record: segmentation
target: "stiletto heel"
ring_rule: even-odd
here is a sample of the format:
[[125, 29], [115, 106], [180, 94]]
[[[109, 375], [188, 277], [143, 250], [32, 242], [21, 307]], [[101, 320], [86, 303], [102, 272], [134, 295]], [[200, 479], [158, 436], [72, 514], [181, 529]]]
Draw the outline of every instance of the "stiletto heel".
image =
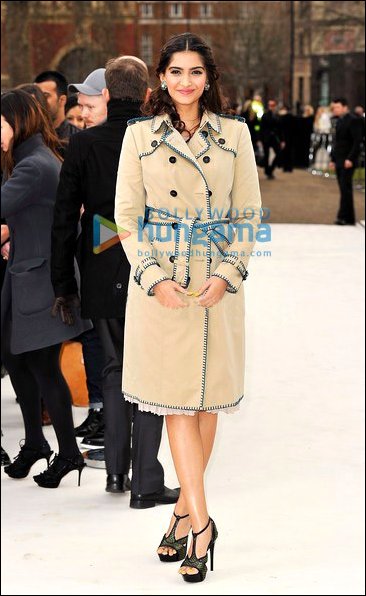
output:
[[[201, 582], [205, 580], [207, 572], [208, 551], [210, 551], [210, 568], [213, 572], [213, 559], [215, 542], [218, 536], [218, 532], [215, 523], [210, 517], [208, 522], [202, 530], [196, 533], [193, 533], [192, 555], [186, 557], [181, 566], [182, 567], [191, 567], [198, 570], [198, 574], [183, 574], [183, 578], [186, 582], [193, 583]], [[196, 554], [196, 545], [197, 537], [207, 529], [210, 523], [212, 524], [212, 536], [206, 554], [199, 559]]]
[[62, 456], [58, 455], [55, 456], [50, 465], [45, 471], [40, 474], [33, 477], [35, 481], [40, 487], [49, 488], [57, 488], [59, 485], [63, 477], [67, 475], [71, 471], [78, 470], [78, 486], [80, 486], [80, 479], [82, 471], [86, 465], [81, 454], [72, 459], [66, 458]]
[[4, 471], [12, 478], [19, 479], [24, 478], [28, 475], [31, 468], [37, 461], [44, 458], [48, 463], [53, 452], [50, 448], [49, 444], [46, 442], [38, 449], [29, 448], [25, 445], [21, 446], [19, 454], [17, 455], [12, 463], [4, 467]]
[[211, 547], [210, 548], [210, 570], [213, 571], [214, 569], [214, 549], [215, 543], [213, 542]]
[[163, 547], [171, 548], [175, 550], [175, 554], [171, 555], [167, 554], [167, 555], [158, 553], [160, 561], [165, 562], [174, 562], [181, 561], [186, 556], [188, 537], [188, 535], [183, 537], [179, 539], [176, 539], [175, 534], [179, 521], [182, 519], [189, 517], [189, 514], [183, 516], [179, 516], [174, 511], [173, 514], [176, 519], [172, 528], [168, 536], [164, 535], [162, 540], [158, 548]]
[[85, 462], [83, 466], [78, 468], [78, 486], [80, 487], [81, 478], [81, 474], [83, 470], [86, 465]]

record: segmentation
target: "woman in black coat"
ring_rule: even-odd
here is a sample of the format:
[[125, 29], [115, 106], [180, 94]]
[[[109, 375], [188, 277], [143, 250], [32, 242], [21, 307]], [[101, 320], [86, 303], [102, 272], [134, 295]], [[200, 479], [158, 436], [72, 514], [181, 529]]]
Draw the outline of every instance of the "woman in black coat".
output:
[[18, 89], [3, 94], [1, 104], [1, 156], [5, 182], [2, 187], [1, 200], [2, 217], [6, 219], [10, 233], [10, 252], [2, 292], [2, 359], [10, 377], [21, 407], [25, 429], [25, 442], [14, 462], [4, 469], [11, 478], [25, 478], [33, 464], [44, 457], [48, 463], [52, 452], [43, 434], [41, 422], [41, 394], [45, 401], [59, 443], [59, 453], [45, 472], [34, 477], [39, 486], [55, 488], [65, 474], [72, 470], [79, 470], [79, 482], [84, 463], [75, 439], [69, 389], [59, 367], [59, 359], [62, 342], [78, 335], [91, 325], [87, 322], [81, 321], [76, 303], [68, 309], [58, 305], [64, 320], [50, 314], [55, 300], [50, 275], [51, 229], [61, 162], [56, 150], [58, 140], [50, 128], [41, 107], [32, 96]]

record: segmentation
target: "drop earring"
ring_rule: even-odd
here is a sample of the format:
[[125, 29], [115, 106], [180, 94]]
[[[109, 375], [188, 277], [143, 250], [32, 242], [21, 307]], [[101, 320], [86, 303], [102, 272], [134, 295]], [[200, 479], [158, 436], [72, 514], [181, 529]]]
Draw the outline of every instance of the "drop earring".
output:
[[205, 91], [208, 91], [210, 89], [210, 85], [207, 81], [204, 87]]
[[167, 85], [166, 81], [162, 81], [161, 84], [161, 89], [164, 91], [168, 90], [167, 89]]

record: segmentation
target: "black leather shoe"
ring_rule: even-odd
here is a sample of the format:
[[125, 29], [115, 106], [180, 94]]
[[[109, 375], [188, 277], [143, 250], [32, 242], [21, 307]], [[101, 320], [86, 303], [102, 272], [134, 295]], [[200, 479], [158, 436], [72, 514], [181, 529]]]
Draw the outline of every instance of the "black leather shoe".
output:
[[131, 490], [130, 480], [127, 474], [108, 474], [106, 484], [106, 492], [115, 493], [123, 493], [127, 491]]
[[90, 447], [100, 448], [104, 446], [104, 426], [97, 431], [98, 432], [91, 433], [85, 436], [80, 444], [80, 447], [85, 447], [92, 448]]
[[88, 415], [84, 422], [80, 425], [74, 429], [75, 433], [75, 436], [80, 437], [84, 437], [99, 430], [100, 426], [104, 423], [103, 413], [103, 409], [93, 410], [95, 409], [89, 409]]
[[130, 507], [137, 509], [144, 509], [153, 507], [157, 504], [172, 504], [177, 502], [179, 497], [180, 491], [180, 487], [175, 489], [170, 489], [164, 486], [163, 491], [147, 494], [131, 494]]
[[337, 218], [334, 223], [336, 225], [343, 225], [341, 226], [348, 225], [355, 225], [355, 222], [350, 222], [346, 220], [343, 219]]

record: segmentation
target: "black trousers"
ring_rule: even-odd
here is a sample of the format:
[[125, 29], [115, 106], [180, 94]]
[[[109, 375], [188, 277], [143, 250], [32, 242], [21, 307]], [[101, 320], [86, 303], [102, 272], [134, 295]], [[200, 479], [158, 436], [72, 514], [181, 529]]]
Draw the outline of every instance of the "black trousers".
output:
[[102, 386], [104, 401], [105, 434], [104, 439], [107, 474], [127, 474], [132, 460], [132, 472], [131, 489], [133, 494], [146, 494], [162, 490], [164, 485], [164, 471], [158, 459], [164, 417], [147, 412], [140, 412], [137, 406], [126, 401], [121, 391], [124, 336], [124, 318], [116, 319], [100, 319], [93, 321], [101, 342], [104, 354], [104, 365], [102, 373]]
[[353, 178], [354, 168], [348, 168], [348, 169], [338, 166], [336, 168], [337, 179], [340, 191], [340, 204], [337, 216], [337, 218], [345, 221], [350, 224], [355, 224], [355, 216], [353, 196], [353, 184], [352, 180]]
[[[281, 150], [280, 144], [278, 140], [274, 138], [263, 142], [263, 148], [264, 154], [263, 163], [266, 176], [270, 176], [273, 172], [276, 167], [279, 163], [280, 156]], [[271, 146], [275, 153], [275, 157], [270, 166], [269, 164], [269, 153]]]

